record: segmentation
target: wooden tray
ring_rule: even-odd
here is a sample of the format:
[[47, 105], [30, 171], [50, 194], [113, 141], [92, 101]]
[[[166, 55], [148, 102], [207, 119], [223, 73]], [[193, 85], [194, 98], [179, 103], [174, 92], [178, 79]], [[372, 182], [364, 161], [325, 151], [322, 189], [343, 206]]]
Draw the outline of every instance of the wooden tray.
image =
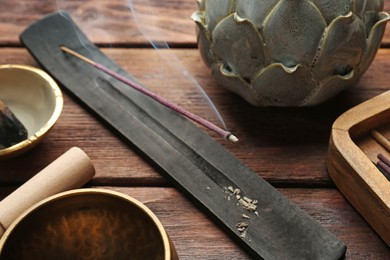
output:
[[339, 117], [333, 125], [330, 140], [327, 164], [328, 173], [336, 185], [343, 194], [385, 242], [390, 247], [390, 182], [375, 165], [378, 160], [376, 155], [381, 154], [390, 159], [390, 152], [381, 145], [371, 134], [372, 130], [377, 130], [385, 137], [390, 138], [390, 90], [349, 110]]

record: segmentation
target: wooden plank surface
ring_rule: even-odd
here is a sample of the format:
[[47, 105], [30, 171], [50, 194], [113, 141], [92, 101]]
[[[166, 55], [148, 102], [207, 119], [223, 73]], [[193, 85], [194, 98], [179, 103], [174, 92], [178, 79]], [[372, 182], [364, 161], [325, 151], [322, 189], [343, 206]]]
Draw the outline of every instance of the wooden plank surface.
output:
[[[107, 1], [93, 0], [85, 1], [81, 0], [71, 1], [62, 0], [52, 1], [31, 0], [27, 1], [19, 1], [18, 5], [12, 1], [0, 0], [0, 37], [0, 43], [8, 45], [19, 45], [18, 35], [30, 24], [44, 15], [59, 10], [64, 10], [68, 12], [81, 29], [85, 32], [92, 42], [105, 45], [127, 45], [131, 44], [145, 45], [147, 41], [137, 28], [137, 22], [142, 20], [142, 13], [149, 17], [146, 28], [158, 23], [159, 29], [153, 33], [157, 35], [156, 40], [162, 40], [174, 44], [188, 44], [195, 45], [196, 38], [195, 33], [195, 25], [190, 18], [191, 14], [197, 10], [196, 0], [179, 0], [167, 1], [151, 0], [149, 1], [137, 0], [128, 1], [124, 0], [115, 0]], [[135, 20], [130, 10], [130, 7], [136, 7], [132, 10], [137, 10], [138, 15]], [[156, 20], [149, 16], [158, 17]], [[134, 5], [129, 5], [130, 1]]]
[[[332, 185], [325, 168], [325, 163], [331, 126], [335, 119], [346, 110], [369, 98], [387, 90], [389, 78], [388, 72], [390, 66], [385, 62], [390, 59], [390, 50], [381, 49], [371, 67], [358, 85], [323, 105], [311, 108], [284, 109], [270, 108], [254, 108], [240, 98], [217, 86], [216, 82], [210, 77], [210, 73], [200, 60], [197, 50], [186, 49], [184, 50], [171, 50], [166, 53], [169, 59], [180, 59], [203, 87], [220, 111], [227, 126], [241, 140], [236, 144], [230, 143], [211, 133], [210, 134], [223, 144], [226, 148], [258, 174], [275, 185], [327, 186]], [[0, 174], [0, 181], [10, 183], [21, 182], [42, 168], [60, 154], [73, 145], [82, 147], [95, 161], [97, 175], [94, 181], [100, 184], [112, 184], [111, 177], [115, 177], [114, 182], [124, 185], [146, 184], [151, 185], [161, 185], [166, 182], [157, 172], [134, 151], [124, 144], [109, 130], [65, 92], [65, 105], [60, 119], [47, 139], [29, 155], [5, 162], [0, 162], [1, 168], [9, 174]], [[165, 61], [151, 49], [109, 49], [102, 49], [110, 57], [155, 92], [199, 115], [205, 117], [218, 124], [215, 116], [210, 116], [210, 110], [199, 92], [177, 73], [167, 68]], [[0, 50], [0, 63], [16, 63], [37, 65], [24, 49], [9, 48]], [[22, 173], [17, 165], [24, 160], [29, 163], [31, 156], [39, 158]]]
[[[81, 28], [93, 42], [102, 46], [105, 53], [152, 90], [195, 113], [219, 124], [200, 92], [176, 71], [176, 64], [179, 59], [202, 86], [218, 108], [229, 130], [240, 138], [240, 143], [232, 144], [211, 133], [213, 137], [254, 171], [279, 189], [285, 195], [346, 243], [348, 248], [346, 259], [386, 259], [390, 257], [390, 250], [368, 225], [335, 188], [326, 171], [325, 164], [331, 127], [334, 120], [346, 110], [389, 89], [390, 51], [390, 30], [388, 25], [382, 46], [370, 68], [357, 85], [328, 102], [317, 107], [286, 109], [252, 107], [240, 98], [218, 86], [201, 60], [196, 47], [195, 26], [189, 17], [197, 8], [194, 0], [174, 0], [166, 1], [150, 0], [151, 5], [145, 6], [148, 1], [137, 0], [145, 12], [157, 14], [161, 28], [157, 32], [157, 40], [164, 40], [174, 47], [186, 47], [157, 52], [149, 47], [146, 40], [137, 29], [125, 0], [53, 1], [30, 0], [16, 1], [0, 0], [0, 64], [11, 63], [38, 66], [25, 49], [20, 46], [18, 36], [27, 26], [44, 15], [59, 9], [68, 11]], [[137, 150], [123, 142], [105, 125], [100, 122], [73, 97], [64, 91], [64, 109], [57, 124], [39, 146], [24, 156], [8, 161], [0, 161], [0, 199], [10, 193], [12, 189], [28, 179], [72, 146], [79, 146], [89, 154], [98, 172], [89, 185], [117, 190], [133, 196], [150, 207], [160, 219], [170, 235], [182, 259], [251, 259], [206, 216], [193, 205], [166, 180], [152, 163], [144, 159]], [[390, 11], [390, 0], [385, 0], [385, 10]]]
[[[37, 0], [19, 1], [0, 0], [0, 45], [20, 45], [18, 35], [30, 24], [44, 15], [57, 10], [63, 10], [67, 11], [86, 34], [91, 41], [100, 45], [143, 45], [147, 44], [147, 39], [137, 30], [137, 21], [141, 21], [144, 26], [146, 21], [145, 31], [156, 36], [154, 40], [166, 41], [172, 46], [184, 45], [195, 46], [196, 41], [195, 30], [195, 26], [190, 17], [193, 12], [197, 10], [196, 0], [172, 0], [168, 1], [152, 0], [112, 0], [108, 1], [94, 0], [74, 0], [70, 1], [66, 0], [46, 1]], [[390, 27], [388, 26], [384, 37], [383, 44], [390, 45]], [[136, 20], [130, 11], [130, 7], [129, 2], [133, 2], [134, 10], [138, 10]], [[384, 0], [384, 10], [390, 12], [390, 0]], [[150, 29], [154, 24], [158, 24], [158, 30]], [[143, 19], [142, 13], [146, 15], [148, 19]], [[158, 19], [151, 18], [158, 16]]]

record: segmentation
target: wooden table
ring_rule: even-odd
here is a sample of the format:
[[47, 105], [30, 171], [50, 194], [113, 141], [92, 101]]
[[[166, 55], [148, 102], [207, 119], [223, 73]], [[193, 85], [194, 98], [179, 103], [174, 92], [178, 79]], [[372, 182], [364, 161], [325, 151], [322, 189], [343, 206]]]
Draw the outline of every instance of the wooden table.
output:
[[[202, 86], [216, 105], [229, 129], [241, 140], [235, 145], [213, 134], [209, 133], [228, 150], [329, 230], [345, 242], [348, 248], [347, 259], [385, 259], [390, 257], [390, 249], [338, 191], [327, 174], [325, 163], [327, 157], [328, 141], [332, 124], [337, 117], [350, 108], [389, 89], [390, 72], [390, 29], [389, 25], [381, 47], [373, 63], [358, 85], [322, 105], [309, 108], [258, 108], [251, 106], [240, 98], [218, 86], [202, 61], [196, 46], [195, 26], [189, 17], [197, 8], [194, 0], [153, 1], [153, 5], [145, 9], [157, 15], [160, 27], [159, 40], [167, 41], [172, 49], [156, 51], [152, 49], [145, 38], [138, 31], [125, 0], [101, 0], [45, 1], [41, 0], [17, 1], [0, 0], [0, 64], [14, 63], [39, 66], [18, 41], [19, 33], [37, 19], [60, 8], [66, 10], [92, 41], [101, 47], [102, 51], [149, 88], [185, 108], [218, 124], [198, 90], [167, 66], [166, 59], [172, 63], [179, 59]], [[44, 141], [32, 151], [18, 158], [0, 162], [0, 198], [4, 197], [72, 146], [79, 146], [91, 157], [96, 169], [96, 177], [87, 185], [120, 191], [145, 203], [161, 220], [177, 249], [179, 256], [183, 259], [251, 259], [248, 255], [239, 247], [201, 211], [180, 193], [164, 176], [160, 175], [159, 170], [135, 149], [123, 141], [74, 98], [64, 91], [64, 109], [58, 122]], [[390, 12], [390, 0], [385, 0], [385, 9]]]

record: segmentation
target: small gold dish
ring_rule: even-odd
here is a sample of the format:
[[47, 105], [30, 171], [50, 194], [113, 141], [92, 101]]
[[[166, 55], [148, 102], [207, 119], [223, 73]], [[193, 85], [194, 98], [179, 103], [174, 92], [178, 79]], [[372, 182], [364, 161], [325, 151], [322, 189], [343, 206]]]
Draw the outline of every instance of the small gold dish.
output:
[[63, 97], [60, 89], [54, 80], [45, 72], [35, 67], [24, 65], [19, 65], [7, 64], [5, 65], [0, 65], [0, 98], [9, 108], [24, 126], [28, 132], [28, 138], [12, 146], [0, 150], [0, 159], [12, 157], [19, 155], [29, 150], [39, 143], [52, 127], [58, 119], [61, 113], [63, 105]]

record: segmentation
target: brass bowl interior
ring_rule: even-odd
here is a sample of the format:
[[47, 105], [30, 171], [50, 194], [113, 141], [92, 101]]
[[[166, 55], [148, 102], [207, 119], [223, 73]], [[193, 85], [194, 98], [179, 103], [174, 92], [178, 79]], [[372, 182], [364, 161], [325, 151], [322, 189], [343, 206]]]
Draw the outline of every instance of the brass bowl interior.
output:
[[7, 236], [2, 248], [1, 259], [125, 259], [165, 259], [164, 243], [168, 243], [153, 219], [141, 208], [125, 199], [105, 193], [75, 193], [67, 196], [63, 196], [47, 202], [30, 212], [15, 225]]
[[0, 65], [0, 99], [5, 103], [26, 129], [28, 133], [28, 138], [12, 146], [0, 150], [0, 159], [12, 157], [19, 155], [29, 150], [39, 143], [42, 139], [49, 131], [57, 121], [61, 113], [63, 105], [63, 97], [60, 89], [54, 80], [45, 72], [37, 68], [25, 65], [7, 64], [5, 65]]

